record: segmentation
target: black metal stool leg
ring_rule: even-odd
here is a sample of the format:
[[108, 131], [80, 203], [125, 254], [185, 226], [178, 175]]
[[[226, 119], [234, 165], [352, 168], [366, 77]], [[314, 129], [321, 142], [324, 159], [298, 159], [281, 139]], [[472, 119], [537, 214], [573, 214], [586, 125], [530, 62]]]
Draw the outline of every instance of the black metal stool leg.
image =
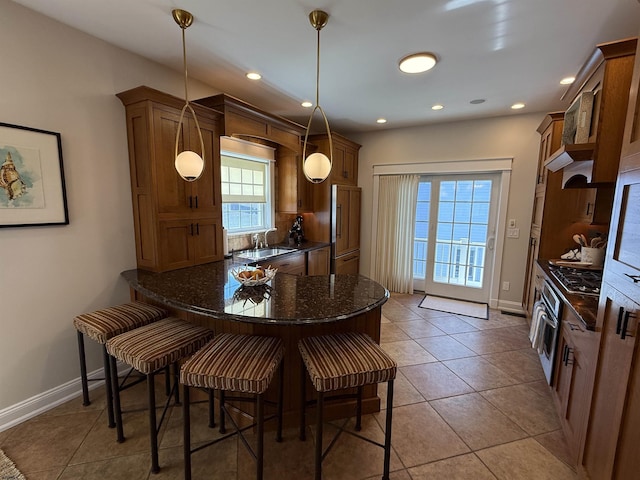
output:
[[115, 378], [117, 385], [118, 381], [118, 374], [117, 367], [114, 362], [114, 368], [112, 373], [110, 357], [106, 349], [106, 345], [103, 345], [103, 360], [105, 380], [106, 400], [107, 404], [108, 422], [108, 428], [115, 428], [113, 397], [113, 389], [111, 377]]
[[362, 396], [363, 388], [364, 387], [361, 386], [357, 387], [357, 392], [356, 415], [356, 421], [355, 430], [357, 431], [361, 431], [362, 406]]
[[257, 430], [256, 473], [257, 480], [263, 480], [264, 454], [264, 400], [262, 394], [256, 395]]
[[171, 393], [171, 380], [170, 365], [168, 365], [164, 367], [165, 377], [165, 393], [167, 397], [172, 394]]
[[191, 454], [190, 431], [190, 402], [189, 387], [184, 384], [183, 399], [183, 446], [184, 468], [184, 480], [191, 480]]
[[158, 452], [156, 409], [155, 394], [155, 387], [154, 382], [155, 377], [154, 372], [147, 374], [148, 403], [149, 413], [149, 426], [150, 438], [151, 460], [152, 464], [151, 471], [153, 473], [158, 473], [160, 469], [159, 465]]
[[81, 382], [83, 397], [83, 406], [87, 406], [90, 405], [90, 401], [88, 388], [88, 384], [86, 364], [86, 360], [84, 344], [84, 337], [83, 332], [77, 331], [77, 338], [79, 358], [81, 377]]
[[301, 362], [301, 370], [300, 384], [301, 388], [300, 393], [300, 410], [299, 427], [300, 429], [299, 434], [299, 438], [302, 442], [306, 440], [306, 368], [303, 362]]
[[175, 388], [175, 405], [180, 405], [180, 396], [179, 391], [180, 393], [179, 384], [179, 366], [177, 362], [174, 362], [173, 367], [173, 376], [171, 377], [173, 380], [173, 385]]
[[322, 480], [322, 467], [323, 445], [322, 438], [323, 440], [323, 418], [324, 396], [324, 392], [318, 392], [317, 402], [316, 423], [316, 434], [315, 457], [315, 480]]
[[120, 443], [124, 442], [125, 438], [123, 432], [122, 414], [120, 400], [120, 392], [119, 381], [117, 373], [116, 357], [109, 357], [110, 366], [109, 371], [111, 373], [109, 379], [113, 388], [109, 389], [113, 392], [113, 398], [112, 413], [115, 417], [115, 422], [117, 437], [117, 442]]
[[384, 468], [382, 480], [389, 480], [390, 461], [391, 443], [392, 416], [393, 402], [394, 380], [389, 380], [388, 384], [386, 418], [385, 433], [384, 456]]
[[208, 423], [209, 428], [213, 428], [216, 426], [215, 421], [215, 413], [214, 394], [214, 390], [212, 389], [208, 389], [208, 399], [209, 403], [208, 407], [209, 419], [209, 425]]
[[219, 395], [219, 408], [220, 426], [219, 431], [222, 435], [226, 433], [225, 420], [224, 403], [225, 405], [225, 392], [224, 390], [220, 390]]
[[284, 387], [284, 362], [285, 361], [281, 360], [279, 368], [278, 400], [277, 407], [277, 427], [276, 442], [282, 442], [283, 438], [282, 436], [283, 420], [283, 409]]

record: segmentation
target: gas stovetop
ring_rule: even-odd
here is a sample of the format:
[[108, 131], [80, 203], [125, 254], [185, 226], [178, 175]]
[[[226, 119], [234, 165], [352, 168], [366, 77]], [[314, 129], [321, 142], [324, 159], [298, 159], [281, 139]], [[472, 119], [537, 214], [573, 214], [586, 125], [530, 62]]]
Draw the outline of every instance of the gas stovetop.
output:
[[550, 267], [551, 273], [569, 293], [599, 296], [602, 279], [602, 271], [596, 270], [589, 270], [567, 267]]

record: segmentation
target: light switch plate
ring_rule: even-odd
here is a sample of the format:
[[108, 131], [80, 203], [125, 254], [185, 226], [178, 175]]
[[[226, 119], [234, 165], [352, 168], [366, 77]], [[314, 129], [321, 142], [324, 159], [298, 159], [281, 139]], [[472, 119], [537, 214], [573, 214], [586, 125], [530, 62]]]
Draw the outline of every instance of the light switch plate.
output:
[[519, 238], [519, 232], [520, 234], [519, 228], [508, 228], [507, 231], [507, 238]]

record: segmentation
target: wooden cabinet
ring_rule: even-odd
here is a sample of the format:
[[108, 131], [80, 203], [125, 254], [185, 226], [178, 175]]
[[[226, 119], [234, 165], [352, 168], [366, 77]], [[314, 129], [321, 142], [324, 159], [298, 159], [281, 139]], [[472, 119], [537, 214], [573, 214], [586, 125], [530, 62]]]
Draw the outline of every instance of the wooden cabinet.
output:
[[[175, 142], [181, 108], [185, 104], [183, 100], [146, 87], [140, 87], [118, 94], [126, 109], [126, 113], [137, 264], [138, 268], [156, 271], [164, 271], [223, 259], [222, 236], [222, 216], [220, 182], [220, 154], [219, 149], [220, 115], [210, 109], [194, 105], [205, 144], [205, 166], [202, 176], [196, 182], [186, 182], [179, 177], [174, 166]], [[193, 148], [199, 152], [199, 139], [193, 119], [187, 113], [180, 139], [180, 148]]]
[[306, 275], [306, 260], [305, 253], [294, 253], [283, 255], [282, 257], [270, 260], [264, 263], [270, 264], [272, 268], [277, 268], [279, 273], [286, 273], [294, 275]]
[[634, 69], [632, 78], [623, 139], [622, 154], [619, 171], [624, 172], [640, 167], [640, 91], [640, 43], [636, 48], [636, 53], [634, 61]]
[[[640, 380], [640, 353], [635, 355], [638, 331], [638, 315], [640, 315], [640, 305], [619, 292], [606, 282], [601, 296], [598, 322], [601, 335], [600, 352], [593, 393], [589, 427], [582, 463], [592, 479], [605, 479], [616, 478], [625, 479], [635, 477], [622, 475], [619, 472], [627, 471], [630, 465], [635, 466], [634, 475], [638, 472], [640, 461], [637, 457], [637, 446], [640, 439], [640, 425], [637, 411], [640, 407], [640, 399], [637, 395], [637, 385]], [[636, 440], [632, 444], [626, 443], [628, 439]], [[635, 394], [630, 399], [627, 392]]]
[[332, 209], [332, 215], [335, 220], [335, 226], [333, 234], [332, 242], [334, 246], [334, 257], [338, 257], [359, 249], [360, 245], [360, 218], [361, 196], [361, 188], [341, 185], [334, 185], [332, 189], [333, 204]]
[[573, 162], [593, 161], [590, 184], [594, 186], [604, 184], [614, 185], [617, 176], [625, 124], [625, 119], [633, 70], [637, 39], [633, 38], [599, 45], [577, 75], [576, 80], [567, 93], [568, 98], [575, 99], [585, 92], [594, 93], [594, 98], [589, 139], [587, 143], [564, 145], [546, 161], [547, 168], [555, 171]]
[[570, 455], [573, 461], [577, 463], [586, 426], [586, 417], [588, 410], [588, 399], [593, 359], [596, 355], [597, 339], [595, 334], [587, 330], [579, 319], [569, 309], [565, 307], [558, 345], [553, 392]]
[[349, 254], [338, 257], [335, 259], [334, 274], [359, 274], [359, 263], [360, 255], [358, 250]]
[[307, 253], [307, 275], [311, 276], [314, 275], [328, 275], [330, 272], [330, 248], [329, 246], [318, 249], [312, 250]]
[[[331, 135], [333, 146], [333, 156], [332, 169], [328, 180], [330, 184], [336, 184], [357, 186], [358, 176], [358, 153], [361, 146], [358, 144], [334, 132]], [[328, 155], [329, 149], [329, 142], [326, 134], [309, 136], [309, 142], [317, 146], [318, 150]]]
[[223, 135], [236, 137], [255, 142], [269, 145], [275, 148], [276, 166], [277, 173], [276, 182], [276, 211], [284, 213], [313, 212], [312, 194], [307, 181], [302, 170], [302, 152], [301, 137], [305, 131], [304, 127], [286, 119], [266, 112], [252, 105], [225, 94], [221, 94], [197, 100], [201, 104], [222, 112], [224, 117]]
[[614, 186], [600, 186], [597, 188], [586, 188], [572, 189], [575, 195], [574, 212], [574, 221], [595, 226], [600, 225], [605, 227], [604, 231], [608, 230], [613, 204]]

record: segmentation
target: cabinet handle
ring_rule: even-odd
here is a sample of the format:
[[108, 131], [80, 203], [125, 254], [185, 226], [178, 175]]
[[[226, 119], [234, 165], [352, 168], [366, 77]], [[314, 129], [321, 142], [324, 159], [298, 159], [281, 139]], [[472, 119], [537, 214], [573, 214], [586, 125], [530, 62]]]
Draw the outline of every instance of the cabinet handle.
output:
[[568, 322], [568, 325], [571, 331], [582, 331], [582, 330], [579, 325]]
[[189, 196], [189, 207], [190, 209], [193, 208], [193, 197], [191, 196]]
[[194, 234], [194, 227], [192, 222], [190, 225], [190, 235], [193, 236]]
[[586, 215], [589, 216], [591, 214], [592, 206], [593, 206], [591, 202], [588, 202], [587, 205]]
[[619, 312], [616, 327], [616, 335], [620, 335], [621, 331], [621, 326], [624, 313], [624, 309], [623, 307], [619, 307]]
[[624, 319], [622, 327], [621, 335], [621, 339], [623, 340], [627, 337], [633, 337], [633, 335], [631, 335], [627, 334], [627, 330], [629, 318], [634, 315], [630, 313], [632, 312], [627, 311], [624, 316]]
[[625, 276], [629, 277], [635, 283], [636, 283], [640, 282], [640, 275], [632, 275], [625, 273]]
[[196, 194], [195, 199], [195, 207], [197, 210], [198, 206], [198, 197]]
[[566, 367], [567, 363], [568, 352], [567, 350], [568, 348], [566, 344], [565, 344], [563, 348], [562, 361], [562, 362]]
[[574, 350], [566, 345], [565, 344], [566, 349], [566, 353], [564, 361], [564, 365], [567, 366], [571, 364], [573, 364], [573, 360], [570, 361], [569, 359], [569, 355], [571, 355], [573, 351]]
[[199, 235], [199, 223], [196, 223], [196, 235]]

